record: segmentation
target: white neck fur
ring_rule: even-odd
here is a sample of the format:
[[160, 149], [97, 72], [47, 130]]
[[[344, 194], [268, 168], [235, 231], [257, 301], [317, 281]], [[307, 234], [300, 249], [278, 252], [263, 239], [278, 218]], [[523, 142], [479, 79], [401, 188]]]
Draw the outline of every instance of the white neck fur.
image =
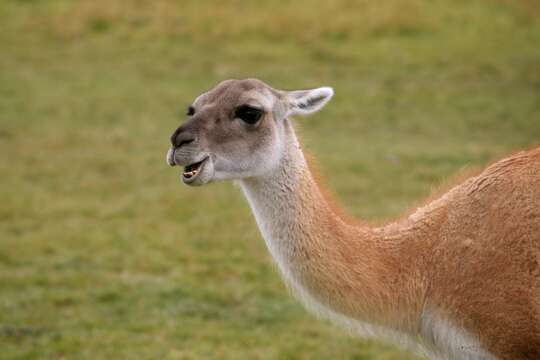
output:
[[[385, 338], [403, 347], [441, 359], [451, 358], [457, 354], [464, 359], [486, 359], [491, 357], [481, 349], [476, 340], [460, 329], [453, 326], [409, 300], [415, 297], [414, 292], [403, 296], [408, 310], [404, 308], [396, 287], [385, 287], [384, 282], [392, 283], [397, 279], [385, 271], [386, 262], [394, 262], [386, 240], [382, 240], [381, 229], [347, 224], [334, 213], [311, 176], [306, 160], [290, 123], [286, 119], [284, 153], [277, 168], [265, 175], [241, 180], [240, 185], [247, 199], [266, 244], [286, 282], [296, 296], [312, 311], [318, 315], [332, 320], [363, 336]], [[343, 262], [347, 257], [343, 252], [345, 242], [350, 242], [353, 238], [354, 265]], [[407, 288], [407, 280], [397, 286]], [[419, 336], [424, 339], [423, 344], [418, 344]], [[378, 307], [387, 301], [390, 305]]]

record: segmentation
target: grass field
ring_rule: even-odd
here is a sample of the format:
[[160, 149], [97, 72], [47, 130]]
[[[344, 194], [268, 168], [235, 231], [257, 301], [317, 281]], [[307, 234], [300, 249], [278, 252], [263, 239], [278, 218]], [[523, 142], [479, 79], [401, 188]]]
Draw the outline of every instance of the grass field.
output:
[[414, 359], [396, 348], [358, 339], [308, 313], [286, 293], [239, 191], [227, 182], [196, 189], [180, 186], [178, 170], [167, 167], [164, 158], [170, 134], [182, 120], [185, 108], [201, 91], [226, 78], [258, 77], [279, 88], [292, 89], [330, 85], [337, 91], [334, 100], [318, 115], [297, 120], [306, 147], [316, 158], [332, 190], [350, 213], [371, 220], [395, 216], [430, 193], [434, 186], [464, 167], [473, 167], [540, 141], [540, 3], [535, 0], [498, 0], [278, 1], [132, 1], [2, 0], [0, 10], [0, 359]]

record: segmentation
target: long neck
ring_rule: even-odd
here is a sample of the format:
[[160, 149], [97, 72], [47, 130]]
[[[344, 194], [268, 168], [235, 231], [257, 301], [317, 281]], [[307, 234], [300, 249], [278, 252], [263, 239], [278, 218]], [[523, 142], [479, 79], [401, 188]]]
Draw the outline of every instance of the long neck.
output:
[[263, 176], [241, 180], [240, 184], [254, 214], [258, 225], [268, 248], [288, 284], [302, 296], [307, 296], [334, 312], [347, 317], [400, 329], [412, 327], [421, 306], [415, 279], [399, 259], [402, 240], [395, 237], [386, 239], [384, 230], [370, 228], [366, 226], [347, 224], [329, 205], [311, 174], [291, 125], [286, 121], [286, 138], [285, 153], [277, 169]]

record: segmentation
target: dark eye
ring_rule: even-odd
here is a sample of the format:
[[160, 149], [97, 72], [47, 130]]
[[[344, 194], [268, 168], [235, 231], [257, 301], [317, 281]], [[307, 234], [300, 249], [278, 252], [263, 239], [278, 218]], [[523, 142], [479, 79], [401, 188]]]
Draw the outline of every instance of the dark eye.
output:
[[193, 106], [189, 106], [187, 110], [186, 115], [191, 116], [193, 116], [195, 114], [195, 110]]
[[238, 107], [237, 107], [235, 111], [235, 117], [240, 119], [246, 123], [250, 124], [254, 124], [258, 122], [262, 116], [263, 112], [262, 110], [248, 105], [243, 105]]

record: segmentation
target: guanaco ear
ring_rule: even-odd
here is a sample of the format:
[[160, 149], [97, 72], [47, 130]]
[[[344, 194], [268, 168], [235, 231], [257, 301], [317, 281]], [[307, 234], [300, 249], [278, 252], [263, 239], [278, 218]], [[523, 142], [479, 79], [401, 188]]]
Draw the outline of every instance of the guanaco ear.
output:
[[290, 91], [286, 93], [286, 100], [288, 108], [287, 115], [306, 115], [318, 111], [330, 100], [334, 93], [333, 89], [330, 87], [321, 87], [318, 88], [307, 90]]

